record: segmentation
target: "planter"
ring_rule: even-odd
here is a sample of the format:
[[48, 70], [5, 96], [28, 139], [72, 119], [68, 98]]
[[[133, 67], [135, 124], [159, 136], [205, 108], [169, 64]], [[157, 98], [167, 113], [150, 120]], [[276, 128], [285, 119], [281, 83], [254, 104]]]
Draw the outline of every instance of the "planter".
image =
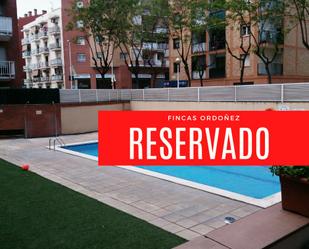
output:
[[280, 176], [281, 187], [282, 197], [282, 205], [283, 209], [289, 211], [297, 213], [304, 216], [309, 217], [309, 181], [307, 180], [303, 180], [301, 179], [288, 176]]

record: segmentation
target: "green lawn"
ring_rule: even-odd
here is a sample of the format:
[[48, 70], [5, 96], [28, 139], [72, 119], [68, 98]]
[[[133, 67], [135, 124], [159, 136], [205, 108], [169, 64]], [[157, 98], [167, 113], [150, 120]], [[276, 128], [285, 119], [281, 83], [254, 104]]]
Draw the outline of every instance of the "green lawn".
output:
[[62, 186], [45, 179], [31, 172], [25, 172], [13, 165], [4, 161], [0, 160], [0, 249], [26, 249], [30, 248], [41, 249], [91, 249], [95, 248], [110, 249], [118, 249], [122, 248], [129, 249], [149, 249], [172, 248], [185, 242], [185, 240], [136, 218]]

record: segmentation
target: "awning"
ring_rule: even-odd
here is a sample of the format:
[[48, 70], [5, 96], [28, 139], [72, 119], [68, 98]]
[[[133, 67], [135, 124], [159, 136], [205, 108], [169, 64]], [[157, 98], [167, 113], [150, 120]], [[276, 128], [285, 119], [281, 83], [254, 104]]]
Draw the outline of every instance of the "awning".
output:
[[74, 79], [90, 79], [91, 78], [90, 74], [77, 74], [73, 75]]

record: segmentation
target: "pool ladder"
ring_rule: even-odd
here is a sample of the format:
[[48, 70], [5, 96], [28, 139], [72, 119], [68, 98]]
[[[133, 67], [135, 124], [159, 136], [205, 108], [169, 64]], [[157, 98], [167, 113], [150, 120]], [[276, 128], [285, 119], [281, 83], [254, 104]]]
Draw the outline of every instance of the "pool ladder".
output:
[[56, 148], [56, 144], [59, 144], [61, 146], [65, 146], [65, 142], [59, 137], [52, 137], [54, 138], [50, 138], [49, 141], [49, 147], [48, 145], [49, 150], [52, 150], [52, 148], [55, 152]]

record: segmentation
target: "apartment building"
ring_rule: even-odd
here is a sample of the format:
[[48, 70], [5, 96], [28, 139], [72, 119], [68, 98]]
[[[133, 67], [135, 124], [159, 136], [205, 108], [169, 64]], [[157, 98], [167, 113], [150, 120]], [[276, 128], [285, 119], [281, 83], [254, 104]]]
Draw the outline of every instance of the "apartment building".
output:
[[[133, 49], [129, 51], [130, 55], [126, 52], [121, 52], [121, 49], [116, 49], [110, 71], [106, 74], [104, 80], [95, 68], [95, 64], [89, 47], [84, 38], [84, 34], [77, 31], [71, 31], [67, 32], [64, 32], [64, 59], [66, 63], [65, 69], [65, 76], [66, 88], [77, 88], [81, 89], [86, 88], [100, 88], [108, 86], [103, 82], [111, 82], [113, 78], [116, 82], [115, 86], [118, 88], [134, 88], [159, 87], [164, 85], [164, 81], [168, 80], [169, 75], [168, 72], [168, 40], [165, 44], [161, 44], [154, 42], [148, 42], [143, 45], [139, 60], [138, 80], [133, 72], [136, 65], [132, 65], [126, 62], [130, 56], [135, 59]], [[63, 27], [67, 25], [70, 22], [70, 18], [66, 10], [72, 7], [72, 1], [68, 0], [62, 0], [62, 13]], [[143, 58], [143, 52], [150, 51], [150, 49], [153, 57], [146, 62]], [[88, 4], [88, 0], [78, 1], [76, 3], [79, 8], [83, 8], [85, 4]], [[83, 25], [82, 23], [76, 23], [76, 26]], [[68, 61], [72, 65], [66, 65]], [[96, 44], [92, 44], [91, 46], [96, 46]], [[99, 58], [100, 54], [98, 54], [97, 59]]]
[[17, 15], [16, 0], [4, 0], [0, 2], [0, 88], [16, 88], [21, 87], [22, 77], [19, 64], [20, 60], [18, 32]]
[[[23, 17], [19, 17], [18, 20], [19, 42], [20, 41], [19, 47], [21, 52], [23, 49], [24, 42], [25, 42], [24, 37], [23, 27], [31, 22], [35, 21], [35, 19], [42, 15], [47, 13], [48, 12], [44, 10], [43, 9], [41, 13], [38, 13], [37, 9], [32, 10], [34, 11], [29, 11], [26, 13], [25, 13]], [[26, 74], [23, 69], [24, 65], [25, 67], [25, 62], [24, 57], [23, 59], [21, 55], [20, 58], [20, 64], [22, 68], [20, 71], [22, 71], [22, 79], [26, 79]]]
[[[240, 61], [233, 58], [226, 47], [225, 39], [227, 41], [233, 54], [238, 56], [242, 56], [240, 48], [241, 39], [243, 39], [245, 44], [249, 42], [250, 33], [255, 32], [256, 37], [269, 46], [269, 51], [265, 51], [271, 53], [274, 42], [279, 43], [279, 52], [272, 64], [270, 65], [270, 69], [273, 83], [282, 83], [309, 82], [309, 70], [308, 66], [309, 56], [309, 51], [302, 46], [300, 29], [296, 27], [287, 34], [283, 36], [279, 29], [269, 22], [262, 32], [247, 25], [243, 25], [238, 27], [228, 27], [225, 29], [208, 30], [201, 34], [192, 34], [192, 47], [189, 58], [192, 86], [234, 85], [239, 84], [240, 76]], [[247, 57], [245, 62], [244, 81], [245, 84], [252, 84], [267, 83], [268, 81], [264, 63], [251, 51]], [[175, 81], [178, 73], [177, 48], [180, 44], [176, 38], [170, 37], [170, 61], [172, 65], [169, 71], [171, 80]], [[180, 66], [179, 78], [183, 85], [187, 85], [187, 78], [182, 63]], [[225, 14], [224, 11], [209, 14], [215, 14], [224, 18]], [[282, 25], [289, 25], [288, 19]], [[203, 64], [203, 70], [198, 66]]]
[[23, 27], [24, 37], [22, 41], [22, 55], [25, 60], [24, 70], [26, 74], [26, 77], [23, 84], [28, 88], [63, 88], [64, 86], [63, 76], [64, 56], [64, 52], [62, 48], [63, 40], [63, 33], [61, 17], [61, 8], [50, 11], [50, 13], [46, 13], [37, 18]]

